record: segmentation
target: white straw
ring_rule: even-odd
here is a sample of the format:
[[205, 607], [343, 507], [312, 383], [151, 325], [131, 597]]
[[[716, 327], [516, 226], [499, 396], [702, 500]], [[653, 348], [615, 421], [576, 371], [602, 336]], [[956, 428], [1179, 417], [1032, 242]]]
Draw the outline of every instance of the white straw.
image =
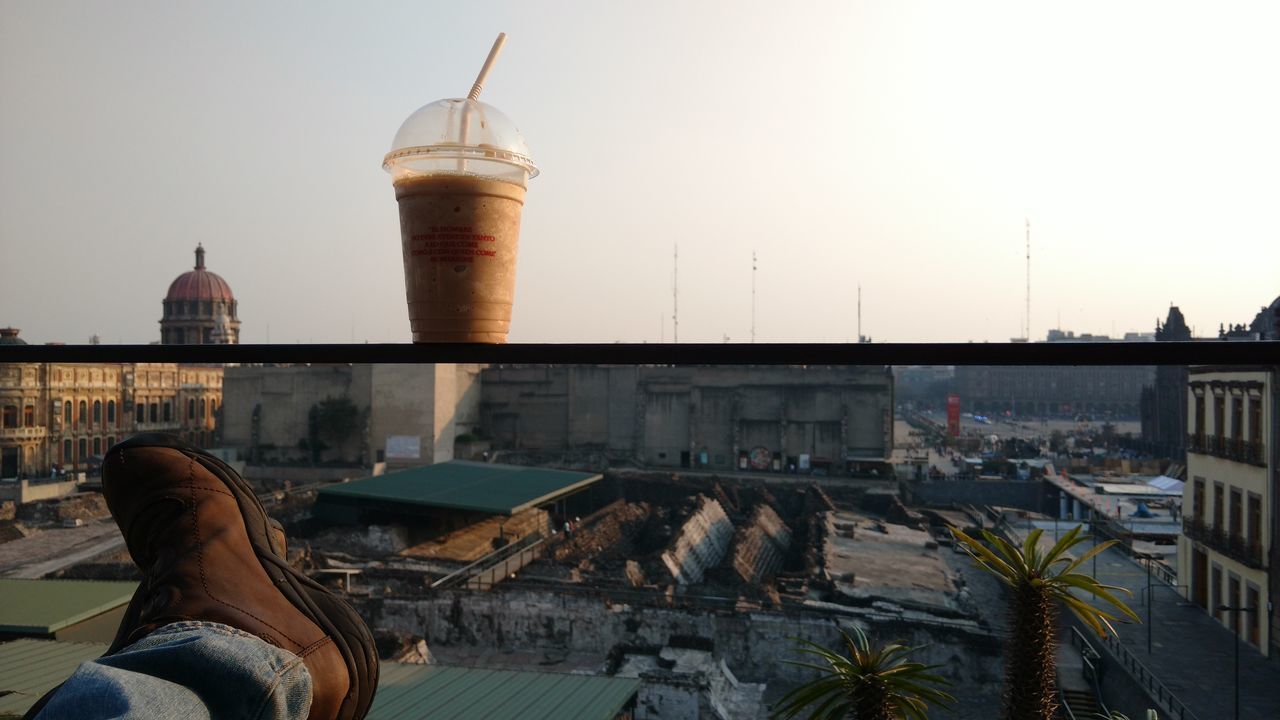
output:
[[[500, 32], [495, 41], [467, 97], [469, 101], [477, 101], [482, 90], [484, 83], [496, 60], [506, 39], [506, 34]], [[461, 144], [467, 146], [471, 119], [470, 114], [470, 102], [464, 105], [462, 116]], [[466, 171], [466, 159], [460, 158], [457, 164], [457, 170]]]
[[483, 88], [484, 83], [496, 60], [506, 39], [505, 33], [499, 33], [476, 79], [467, 97], [471, 100], [477, 100]]

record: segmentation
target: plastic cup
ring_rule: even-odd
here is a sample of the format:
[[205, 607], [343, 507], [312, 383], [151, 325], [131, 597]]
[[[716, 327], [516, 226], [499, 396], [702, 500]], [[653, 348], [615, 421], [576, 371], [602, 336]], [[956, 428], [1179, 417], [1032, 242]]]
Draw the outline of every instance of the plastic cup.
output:
[[488, 104], [473, 99], [445, 99], [421, 107], [402, 124], [382, 165], [391, 175], [399, 210], [407, 302], [413, 338], [415, 343], [448, 342], [506, 343], [514, 295], [520, 220], [528, 180], [538, 174], [520, 132], [506, 116]]

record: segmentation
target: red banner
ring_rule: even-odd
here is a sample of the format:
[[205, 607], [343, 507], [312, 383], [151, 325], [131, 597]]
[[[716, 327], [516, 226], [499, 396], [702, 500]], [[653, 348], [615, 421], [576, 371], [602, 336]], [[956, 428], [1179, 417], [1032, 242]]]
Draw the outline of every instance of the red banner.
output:
[[954, 438], [958, 438], [960, 434], [960, 396], [956, 394], [949, 394], [947, 400], [947, 435]]

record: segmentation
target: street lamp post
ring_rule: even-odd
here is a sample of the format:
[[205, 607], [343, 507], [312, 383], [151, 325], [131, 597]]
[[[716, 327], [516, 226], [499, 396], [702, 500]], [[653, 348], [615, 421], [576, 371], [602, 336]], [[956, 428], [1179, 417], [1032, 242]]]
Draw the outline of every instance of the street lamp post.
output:
[[1256, 611], [1257, 607], [1252, 607], [1220, 605], [1217, 609], [1221, 612], [1231, 612], [1237, 614], [1235, 623], [1236, 627], [1232, 629], [1235, 636], [1234, 669], [1234, 716], [1235, 720], [1239, 720], [1240, 697], [1239, 692], [1240, 687], [1239, 672], [1240, 634], [1241, 626], [1238, 613]]

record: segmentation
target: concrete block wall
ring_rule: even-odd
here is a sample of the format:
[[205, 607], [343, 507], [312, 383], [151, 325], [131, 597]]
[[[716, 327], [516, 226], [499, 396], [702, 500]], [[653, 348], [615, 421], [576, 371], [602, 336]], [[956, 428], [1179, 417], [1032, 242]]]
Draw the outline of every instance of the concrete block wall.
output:
[[732, 561], [734, 569], [745, 582], [756, 584], [774, 575], [783, 565], [792, 535], [791, 531], [772, 508], [766, 505], [759, 505], [755, 512], [750, 523], [739, 529], [735, 536]]
[[708, 569], [716, 567], [725, 557], [734, 534], [734, 528], [719, 501], [700, 496], [698, 508], [685, 523], [672, 546], [662, 554], [661, 559], [675, 580], [682, 585], [700, 582]]

